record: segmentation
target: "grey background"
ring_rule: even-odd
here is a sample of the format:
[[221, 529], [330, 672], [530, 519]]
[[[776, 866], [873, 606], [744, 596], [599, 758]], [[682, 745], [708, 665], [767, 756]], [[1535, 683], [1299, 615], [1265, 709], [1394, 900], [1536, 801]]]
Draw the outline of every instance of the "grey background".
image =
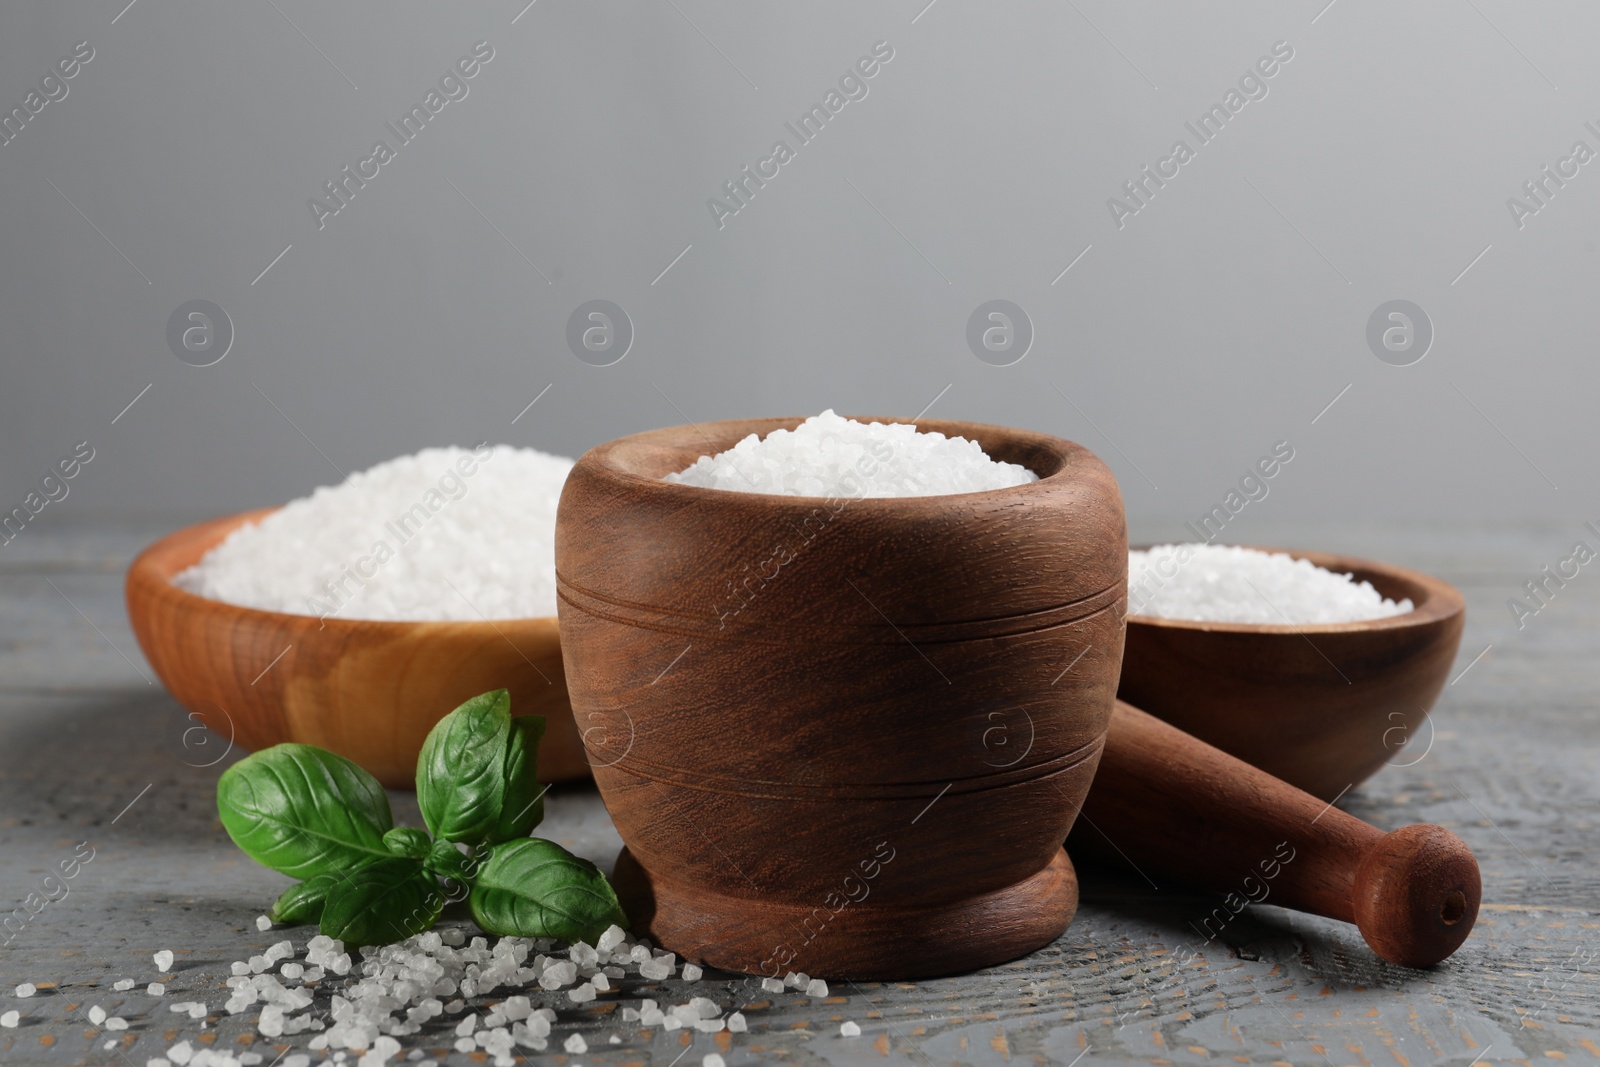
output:
[[[1600, 163], [1587, 167], [1519, 231], [1505, 201], [1566, 152], [1600, 110], [1593, 7], [1472, 3], [981, 4], [968, 0], [762, 4], [675, 0], [453, 4], [97, 2], [9, 4], [0, 12], [0, 110], [9, 110], [80, 39], [97, 55], [0, 155], [0, 510], [8, 510], [80, 439], [98, 455], [35, 525], [121, 512], [189, 518], [284, 500], [406, 450], [484, 438], [574, 454], [613, 436], [666, 423], [821, 410], [932, 414], [1037, 427], [1083, 441], [1113, 466], [1143, 537], [1177, 536], [1278, 439], [1293, 442], [1297, 456], [1226, 538], [1249, 541], [1256, 522], [1409, 522], [1592, 518], [1595, 232]], [[705, 202], [769, 145], [879, 39], [896, 50], [869, 88], [720, 231]], [[1253, 102], [1120, 231], [1105, 202], [1176, 139], [1279, 39], [1296, 53]], [[320, 232], [306, 204], [482, 38], [496, 58]], [[586, 366], [565, 347], [567, 315], [595, 297], [620, 303], [637, 331], [629, 356], [611, 367]], [[1036, 328], [1032, 351], [1013, 367], [986, 366], [966, 348], [967, 315], [996, 297], [1020, 304]], [[1428, 357], [1403, 369], [1380, 362], [1364, 342], [1369, 313], [1396, 297], [1421, 304], [1437, 332]], [[238, 334], [226, 359], [197, 369], [166, 348], [167, 315], [192, 298], [220, 303]]]

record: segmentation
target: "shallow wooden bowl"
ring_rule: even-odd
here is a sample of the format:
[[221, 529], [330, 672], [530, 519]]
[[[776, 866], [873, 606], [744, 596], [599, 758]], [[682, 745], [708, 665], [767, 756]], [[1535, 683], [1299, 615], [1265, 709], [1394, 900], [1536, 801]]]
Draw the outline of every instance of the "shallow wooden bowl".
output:
[[578, 460], [564, 488], [556, 524], [559, 609], [573, 708], [586, 724], [591, 766], [626, 848], [616, 864], [617, 887], [636, 929], [688, 958], [749, 973], [904, 978], [962, 971], [1016, 958], [1060, 936], [1077, 906], [1076, 876], [1061, 846], [1097, 767], [1120, 666], [1127, 544], [1121, 499], [1110, 471], [1085, 448], [1044, 434], [962, 422], [919, 420], [919, 428], [976, 439], [992, 457], [1028, 465], [1042, 480], [993, 492], [899, 499], [802, 498], [702, 489], [661, 479], [752, 434], [796, 426], [793, 418], [724, 422], [651, 431], [601, 445]]
[[1299, 625], [1214, 623], [1129, 615], [1119, 698], [1326, 801], [1390, 764], [1405, 765], [1423, 758], [1433, 738], [1425, 716], [1443, 688], [1456, 655], [1464, 623], [1464, 602], [1459, 592], [1442, 580], [1392, 565], [1321, 552], [1287, 551], [1288, 555], [1370, 582], [1384, 597], [1413, 600], [1412, 613], [1352, 623]]
[[320, 618], [237, 606], [193, 595], [171, 581], [242, 524], [259, 521], [271, 508], [211, 520], [178, 531], [149, 546], [131, 565], [126, 581], [127, 610], [142, 651], [172, 695], [216, 734], [252, 751], [287, 741], [319, 745], [354, 760], [391, 788], [412, 788], [421, 744], [432, 725], [467, 698], [496, 688], [510, 688], [514, 713], [544, 715], [547, 725], [537, 764], [541, 781], [582, 777], [589, 772], [566, 690], [555, 617], [493, 621], [407, 622]]

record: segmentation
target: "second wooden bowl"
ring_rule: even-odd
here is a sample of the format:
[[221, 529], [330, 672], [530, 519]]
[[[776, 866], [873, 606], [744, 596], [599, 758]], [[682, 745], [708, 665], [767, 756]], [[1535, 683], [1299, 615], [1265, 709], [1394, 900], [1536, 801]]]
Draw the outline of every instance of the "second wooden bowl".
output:
[[606, 727], [589, 735], [590, 764], [626, 849], [617, 863], [616, 885], [635, 928], [690, 959], [774, 977], [790, 969], [833, 978], [911, 977], [963, 971], [1015, 958], [1059, 937], [1077, 906], [1076, 878], [1061, 846], [1097, 767], [1120, 666], [1127, 543], [1120, 495], [1108, 468], [1081, 446], [1043, 434], [963, 422], [919, 420], [919, 428], [977, 440], [991, 457], [1027, 465], [1041, 480], [991, 492], [895, 499], [807, 498], [712, 490], [661, 479], [747, 436], [795, 426], [799, 419], [761, 419], [662, 429], [613, 441], [582, 456], [566, 481], [556, 525], [559, 608], [573, 709]]
[[1369, 582], [1386, 598], [1411, 598], [1415, 610], [1402, 615], [1349, 623], [1296, 625], [1201, 622], [1129, 614], [1119, 698], [1326, 801], [1390, 764], [1405, 764], [1420, 759], [1432, 741], [1426, 714], [1443, 689], [1458, 648], [1464, 623], [1464, 603], [1460, 593], [1444, 581], [1396, 566], [1323, 552], [1287, 551], [1288, 555]]
[[568, 701], [555, 617], [488, 621], [407, 622], [315, 617], [249, 608], [200, 597], [179, 588], [172, 580], [238, 527], [262, 519], [271, 508], [211, 520], [178, 531], [149, 546], [131, 565], [126, 581], [127, 609], [142, 651], [174, 698], [220, 737], [252, 751], [285, 741], [314, 744], [353, 759], [390, 788], [412, 789], [419, 750], [431, 726], [467, 698], [496, 688], [510, 688], [514, 714], [543, 714], [547, 723], [537, 766], [542, 782], [587, 776], [582, 740]]

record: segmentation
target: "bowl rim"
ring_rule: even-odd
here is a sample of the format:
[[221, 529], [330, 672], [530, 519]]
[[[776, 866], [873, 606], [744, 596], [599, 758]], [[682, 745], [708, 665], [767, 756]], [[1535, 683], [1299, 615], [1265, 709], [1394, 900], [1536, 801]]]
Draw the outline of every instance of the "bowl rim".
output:
[[[1422, 594], [1420, 598], [1413, 592], [1403, 593], [1414, 601], [1410, 612], [1370, 619], [1327, 623], [1250, 623], [1183, 619], [1128, 613], [1125, 617], [1128, 624], [1160, 629], [1218, 633], [1272, 635], [1305, 635], [1361, 633], [1409, 629], [1432, 625], [1465, 613], [1465, 601], [1460, 591], [1445, 581], [1419, 571], [1393, 564], [1338, 553], [1273, 546], [1230, 544], [1225, 547], [1239, 547], [1306, 560], [1335, 573], [1352, 575], [1369, 582], [1374, 575], [1389, 583], [1409, 585]], [[1130, 550], [1148, 550], [1158, 544], [1130, 544]], [[1390, 599], [1396, 598], [1380, 589], [1379, 593]]]
[[178, 586], [173, 578], [190, 564], [173, 568], [173, 557], [191, 552], [195, 541], [204, 542], [195, 561], [244, 524], [260, 521], [285, 505], [273, 505], [201, 520], [170, 532], [143, 548], [129, 565], [125, 579], [125, 594], [130, 601], [136, 597], [163, 600], [189, 610], [222, 610], [266, 624], [340, 637], [375, 628], [396, 634], [422, 627], [436, 628], [462, 635], [494, 631], [505, 637], [501, 627], [537, 623], [557, 627], [557, 615], [468, 620], [401, 620], [309, 615], [260, 608], [202, 596]]
[[[834, 497], [751, 492], [687, 485], [637, 473], [616, 462], [613, 455], [616, 450], [636, 448], [655, 437], [685, 431], [697, 432], [717, 449], [702, 453], [705, 457], [728, 449], [754, 432], [764, 437], [775, 429], [791, 429], [813, 416], [770, 416], [685, 423], [636, 432], [597, 445], [582, 456], [601, 466], [608, 476], [640, 487], [668, 486], [665, 491], [706, 501], [729, 499], [779, 501], [797, 506], [815, 507], [826, 501], [851, 500], [851, 507], [902, 509], [926, 504], [930, 501], [958, 501], [1037, 491], [1042, 484], [1064, 481], [1075, 458], [1104, 468], [1104, 463], [1095, 452], [1077, 442], [1041, 431], [969, 420], [844, 414], [840, 417], [864, 423], [903, 424], [975, 442], [976, 437], [948, 429], [952, 426], [1011, 435], [1053, 452], [1063, 462], [1057, 470], [1041, 477], [1026, 464], [1020, 464], [1037, 476], [1035, 481], [995, 489], [900, 497]], [[720, 448], [708, 439], [718, 430], [736, 426], [747, 428]], [[985, 455], [995, 458], [985, 447]]]

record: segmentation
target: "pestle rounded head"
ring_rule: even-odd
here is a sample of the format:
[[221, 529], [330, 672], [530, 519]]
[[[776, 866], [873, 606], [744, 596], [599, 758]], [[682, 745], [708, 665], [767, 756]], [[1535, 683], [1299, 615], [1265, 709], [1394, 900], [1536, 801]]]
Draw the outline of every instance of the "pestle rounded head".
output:
[[1356, 873], [1353, 894], [1354, 919], [1369, 946], [1384, 959], [1406, 967], [1427, 967], [1446, 959], [1465, 941], [1475, 922], [1482, 894], [1479, 867], [1469, 847], [1458, 836], [1439, 826], [1419, 824], [1401, 828], [1382, 837], [1365, 854]]

